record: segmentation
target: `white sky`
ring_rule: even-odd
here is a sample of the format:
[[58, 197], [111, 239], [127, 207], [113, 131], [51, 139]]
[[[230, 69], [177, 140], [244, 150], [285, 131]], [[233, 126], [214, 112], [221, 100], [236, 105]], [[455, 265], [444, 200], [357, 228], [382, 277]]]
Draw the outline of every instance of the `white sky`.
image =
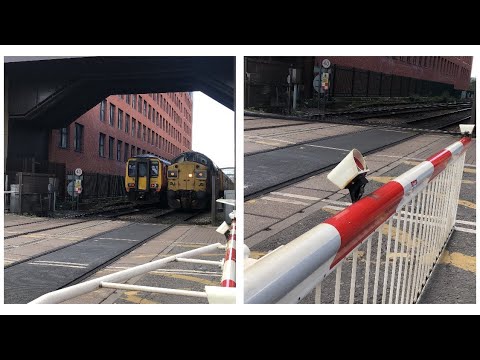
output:
[[193, 115], [192, 144], [193, 150], [203, 153], [211, 159], [219, 168], [234, 167], [234, 112], [209, 97], [201, 92], [193, 92]]

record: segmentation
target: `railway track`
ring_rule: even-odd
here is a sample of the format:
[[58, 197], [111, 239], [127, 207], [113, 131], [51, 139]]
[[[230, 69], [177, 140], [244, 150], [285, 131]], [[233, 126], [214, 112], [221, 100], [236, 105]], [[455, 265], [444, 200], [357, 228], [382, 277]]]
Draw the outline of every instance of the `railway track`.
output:
[[[365, 155], [387, 148], [418, 135], [418, 132], [404, 131], [392, 131], [388, 129], [374, 129], [365, 130], [360, 138], [356, 133], [346, 134], [290, 146], [254, 154], [245, 157], [245, 201], [251, 200], [272, 192], [289, 186], [326, 171], [334, 167], [348, 152], [353, 147], [358, 149]], [[323, 157], [318, 157], [319, 149], [322, 149]], [[281, 160], [282, 167], [277, 166]]]
[[169, 225], [132, 223], [121, 228], [105, 232], [83, 240], [39, 254], [6, 266], [4, 271], [5, 279], [5, 303], [26, 303], [48, 292], [78, 283], [144, 244], [153, 238], [167, 231], [176, 225], [175, 223]]

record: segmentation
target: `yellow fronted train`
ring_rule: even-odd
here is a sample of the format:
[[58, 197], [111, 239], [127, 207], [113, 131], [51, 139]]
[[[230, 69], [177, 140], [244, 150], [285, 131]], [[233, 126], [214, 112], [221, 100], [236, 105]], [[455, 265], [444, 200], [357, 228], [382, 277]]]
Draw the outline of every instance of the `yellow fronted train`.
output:
[[166, 205], [167, 181], [167, 168], [171, 163], [156, 156], [147, 154], [143, 154], [132, 157], [128, 159], [126, 167], [125, 182], [125, 187], [130, 201], [136, 201], [140, 200], [151, 201], [159, 201], [162, 205]]
[[234, 186], [233, 181], [206, 156], [198, 152], [184, 152], [176, 158], [172, 160], [172, 164], [168, 168], [168, 189], [167, 194], [168, 204], [170, 208], [174, 209], [195, 210], [207, 209], [211, 206], [212, 190], [212, 176], [215, 176], [215, 198], [217, 199], [223, 196], [223, 190], [233, 190]]

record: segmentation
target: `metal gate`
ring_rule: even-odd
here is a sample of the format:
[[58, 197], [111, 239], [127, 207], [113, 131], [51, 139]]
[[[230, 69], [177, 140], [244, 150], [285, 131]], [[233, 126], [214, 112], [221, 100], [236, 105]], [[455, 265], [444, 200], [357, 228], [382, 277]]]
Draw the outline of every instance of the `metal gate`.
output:
[[269, 254], [247, 269], [245, 273], [245, 303], [296, 303], [316, 288], [315, 303], [416, 303], [442, 251], [454, 229], [466, 149], [472, 140], [466, 136], [380, 188], [286, 245]]

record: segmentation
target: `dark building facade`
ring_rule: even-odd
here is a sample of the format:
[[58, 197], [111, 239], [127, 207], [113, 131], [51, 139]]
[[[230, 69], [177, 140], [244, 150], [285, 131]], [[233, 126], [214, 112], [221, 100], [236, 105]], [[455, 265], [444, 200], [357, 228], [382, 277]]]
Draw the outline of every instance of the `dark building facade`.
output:
[[81, 168], [84, 172], [117, 175], [124, 175], [125, 169], [125, 163], [129, 157], [140, 154], [154, 154], [169, 161], [183, 152], [191, 150], [192, 144], [192, 119], [193, 101], [191, 93], [154, 93], [152, 94], [137, 94], [115, 95], [110, 96], [84, 114], [66, 128], [51, 131], [49, 142], [49, 161], [56, 163], [65, 163], [67, 171], [72, 171], [77, 168]]
[[317, 56], [315, 59], [315, 66], [320, 66], [323, 59], [328, 58], [332, 64], [337, 66], [357, 69], [371, 71], [388, 75], [392, 75], [423, 80], [452, 85], [455, 90], [468, 90], [470, 80], [473, 57], [469, 56], [362, 56]]
[[286, 80], [292, 68], [301, 75], [295, 79], [292, 71], [292, 82], [299, 84], [299, 99], [311, 99], [317, 94], [313, 87], [313, 83], [318, 81], [317, 77], [321, 68], [321, 64], [324, 59], [330, 59], [328, 96], [333, 97], [378, 97], [435, 96], [447, 94], [457, 97], [467, 96], [470, 80], [473, 57], [468, 56], [317, 56], [297, 57], [245, 57], [245, 107], [287, 107], [291, 100], [291, 90]]

